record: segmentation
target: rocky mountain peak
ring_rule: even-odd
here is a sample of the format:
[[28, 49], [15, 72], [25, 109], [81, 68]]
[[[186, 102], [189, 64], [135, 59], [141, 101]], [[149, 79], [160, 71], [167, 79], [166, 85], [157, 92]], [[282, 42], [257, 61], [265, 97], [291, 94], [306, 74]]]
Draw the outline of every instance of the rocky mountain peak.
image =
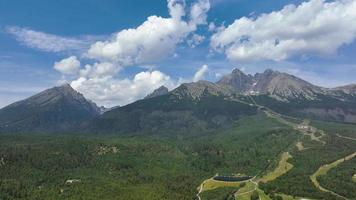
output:
[[71, 87], [70, 84], [62, 84], [64, 85], [54, 87], [46, 90], [42, 92], [27, 99], [28, 101], [29, 102], [41, 104], [44, 103], [52, 103], [61, 100], [65, 100], [71, 102], [75, 102], [81, 104], [86, 104], [88, 103], [92, 105], [94, 109], [100, 110], [94, 103], [88, 100], [80, 93]]
[[[81, 94], [72, 88], [68, 83], [64, 85], [55, 87], [46, 90], [24, 100], [22, 100], [0, 109], [0, 127], [4, 127], [8, 130], [15, 131], [20, 131], [24, 130], [31, 131], [39, 131], [43, 130], [60, 131], [79, 124], [83, 121], [96, 116], [100, 114], [100, 108], [94, 103], [88, 100]], [[36, 127], [31, 125], [36, 124]]]
[[159, 96], [164, 95], [168, 93], [169, 93], [169, 89], [168, 88], [164, 86], [160, 86], [160, 87], [156, 89], [151, 93], [144, 98], [145, 99], [147, 99]]
[[238, 68], [234, 68], [232, 72], [232, 74], [241, 75], [245, 75], [244, 72], [243, 72], [239, 69]]
[[265, 75], [277, 75], [281, 73], [282, 72], [276, 71], [275, 71], [271, 69], [267, 68], [269, 69], [267, 69], [262, 73]]
[[233, 73], [224, 76], [216, 83], [222, 86], [226, 86], [231, 88], [236, 91], [240, 92], [244, 92], [249, 91], [253, 83], [253, 76], [249, 75], [247, 75], [240, 70], [236, 68], [231, 72]]
[[322, 89], [292, 75], [284, 73], [270, 69], [265, 70], [263, 73], [257, 73], [254, 75], [247, 75], [235, 68], [232, 73], [225, 76], [217, 82], [217, 84], [230, 87], [239, 92], [246, 94], [254, 95], [259, 94], [268, 94], [275, 97], [280, 99], [303, 98], [311, 99], [316, 97], [316, 93], [322, 92]]
[[194, 99], [198, 99], [206, 95], [217, 96], [227, 96], [231, 94], [232, 92], [230, 88], [225, 87], [222, 85], [217, 84], [207, 81], [200, 81], [196, 82], [190, 83], [185, 83], [180, 86], [171, 92], [171, 93], [180, 98], [186, 97]]

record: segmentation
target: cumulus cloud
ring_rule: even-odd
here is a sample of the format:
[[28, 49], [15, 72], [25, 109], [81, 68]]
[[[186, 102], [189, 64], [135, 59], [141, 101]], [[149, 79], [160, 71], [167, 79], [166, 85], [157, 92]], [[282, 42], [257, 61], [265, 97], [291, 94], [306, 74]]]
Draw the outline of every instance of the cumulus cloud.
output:
[[196, 82], [203, 79], [206, 74], [208, 71], [209, 70], [207, 65], [203, 65], [195, 74], [193, 80], [195, 82]]
[[[152, 66], [161, 59], [170, 55], [174, 55], [176, 46], [191, 39], [191, 46], [197, 45], [203, 41], [204, 37], [194, 34], [199, 25], [206, 24], [206, 14], [210, 8], [209, 0], [198, 0], [188, 7], [184, 0], [167, 0], [170, 17], [166, 18], [154, 15], [147, 18], [147, 20], [135, 28], [121, 30], [110, 39], [105, 41], [99, 41], [92, 44], [84, 56], [93, 60], [93, 64], [86, 64], [83, 68], [79, 70], [78, 76], [71, 83], [72, 87], [82, 93], [88, 98], [101, 105], [109, 106], [124, 105], [144, 97], [155, 89], [163, 85], [171, 89], [182, 82], [173, 80], [167, 75], [157, 70], [145, 71], [137, 73], [132, 79], [128, 78], [122, 78], [119, 73], [124, 68], [131, 65]], [[195, 75], [194, 80], [199, 80], [204, 76], [207, 66]], [[65, 73], [69, 73], [70, 70], [61, 70]], [[65, 67], [56, 67], [59, 68], [63, 69]]]
[[310, 54], [327, 55], [334, 54], [342, 45], [352, 43], [356, 37], [356, 11], [356, 0], [339, 0], [335, 1], [317, 0], [313, 0], [303, 3], [298, 6], [292, 5], [285, 6], [282, 10], [260, 15], [258, 18], [250, 18], [242, 17], [227, 27], [220, 30], [211, 37], [211, 47], [215, 50], [225, 53], [229, 60], [247, 61], [259, 59], [280, 61], [295, 56]]
[[163, 85], [167, 87], [172, 89], [175, 85], [171, 78], [163, 73], [159, 71], [153, 71], [151, 72], [147, 71], [145, 72], [141, 72], [137, 74], [131, 79], [126, 78], [124, 79], [116, 79], [111, 76], [95, 77], [81, 77], [71, 83], [72, 87], [80, 92], [84, 93], [86, 97], [96, 102], [98, 102], [102, 105], [109, 106], [125, 105], [134, 101], [142, 98], [155, 89]]
[[92, 66], [88, 65], [80, 71], [80, 76], [75, 80], [71, 82], [71, 86], [78, 91], [84, 94], [88, 98], [101, 105], [109, 107], [120, 105], [126, 105], [144, 97], [159, 87], [163, 85], [167, 87], [171, 90], [183, 83], [192, 81], [196, 82], [203, 79], [209, 70], [208, 66], [204, 65], [195, 73], [193, 77], [188, 79], [180, 78], [177, 80], [173, 79], [169, 76], [157, 70], [151, 71], [145, 71], [137, 73], [132, 79], [126, 78], [122, 79], [118, 79], [113, 76], [113, 73], [102, 73], [98, 74], [98, 71], [107, 71], [99, 68], [111, 69], [110, 65], [107, 66], [97, 63]]
[[100, 63], [95, 63], [92, 65], [87, 64], [84, 68], [80, 70], [80, 76], [83, 77], [91, 77], [89, 78], [112, 76], [116, 74], [116, 73], [120, 71], [121, 67], [112, 63], [108, 62], [102, 62]]
[[208, 30], [209, 32], [213, 32], [216, 31], [217, 28], [214, 22], [210, 22], [208, 26]]
[[10, 26], [6, 28], [6, 32], [14, 36], [16, 40], [20, 42], [22, 45], [47, 52], [55, 52], [55, 53], [67, 51], [83, 51], [89, 47], [91, 43], [92, 43], [99, 38], [91, 36], [87, 36], [78, 38], [64, 37], [56, 35], [24, 28], [14, 26]]
[[207, 12], [208, 12], [210, 8], [210, 4], [209, 0], [198, 0], [198, 2], [192, 5], [190, 12], [191, 19], [191, 23], [194, 25], [204, 24], [208, 23], [206, 22], [207, 16]]
[[190, 34], [196, 30], [198, 25], [206, 23], [206, 13], [209, 9], [210, 5], [208, 0], [200, 0], [192, 5], [190, 9], [190, 14], [187, 21], [181, 18], [186, 15], [184, 1], [174, 0], [168, 0], [168, 6], [171, 17], [169, 18], [165, 18], [157, 16], [149, 16], [146, 21], [136, 28], [123, 30], [114, 35], [112, 39], [107, 41], [99, 41], [92, 45], [88, 52], [88, 57], [112, 62], [116, 62], [122, 65], [126, 65], [147, 63], [151, 63], [174, 53], [176, 45], [180, 43]]
[[77, 73], [80, 67], [80, 62], [77, 58], [76, 56], [72, 56], [55, 63], [54, 65], [54, 69], [55, 69], [63, 74], [68, 75], [72, 75]]
[[188, 41], [187, 39], [187, 44], [192, 48], [194, 48], [200, 44], [205, 40], [205, 37], [201, 35], [195, 34], [193, 34], [191, 38]]

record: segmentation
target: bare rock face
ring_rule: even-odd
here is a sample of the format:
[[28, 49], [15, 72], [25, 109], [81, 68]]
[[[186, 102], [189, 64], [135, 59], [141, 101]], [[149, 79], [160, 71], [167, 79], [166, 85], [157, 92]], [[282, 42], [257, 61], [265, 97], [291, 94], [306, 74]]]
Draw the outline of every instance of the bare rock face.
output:
[[[291, 99], [304, 99], [313, 100], [317, 98], [318, 94], [323, 93], [323, 89], [320, 87], [311, 84], [303, 80], [291, 75], [285, 73], [273, 72], [272, 76], [267, 76], [268, 78], [267, 84], [264, 85], [260, 88], [255, 89], [261, 93], [266, 93], [278, 98], [286, 100]], [[264, 76], [260, 76], [263, 77], [259, 80], [264, 80]]]
[[333, 88], [335, 90], [340, 90], [347, 94], [356, 95], [356, 84], [349, 84], [351, 85], [347, 85], [339, 87]]
[[171, 93], [180, 98], [187, 98], [198, 99], [204, 96], [228, 96], [232, 94], [233, 93], [232, 89], [229, 88], [222, 85], [217, 84], [206, 81], [200, 81], [192, 83], [187, 83], [183, 84], [171, 92]]
[[254, 95], [263, 94], [267, 94], [281, 100], [295, 99], [298, 98], [312, 99], [316, 98], [317, 94], [323, 92], [322, 88], [311, 84], [303, 80], [291, 75], [268, 69], [262, 73], [257, 73], [253, 76], [251, 75], [247, 75], [240, 71], [235, 69], [232, 73], [228, 75], [223, 77], [217, 84], [231, 87], [236, 91], [241, 93]]
[[168, 94], [169, 91], [167, 87], [163, 86], [162, 86], [158, 88], [151, 93], [151, 94], [148, 95], [143, 99], [147, 99], [163, 95]]
[[244, 74], [243, 72], [238, 69], [234, 69], [231, 74], [229, 74], [225, 76], [220, 80], [217, 83], [217, 84], [231, 87], [233, 89], [240, 92], [245, 92], [251, 90], [252, 87], [254, 82], [254, 78], [253, 76]]

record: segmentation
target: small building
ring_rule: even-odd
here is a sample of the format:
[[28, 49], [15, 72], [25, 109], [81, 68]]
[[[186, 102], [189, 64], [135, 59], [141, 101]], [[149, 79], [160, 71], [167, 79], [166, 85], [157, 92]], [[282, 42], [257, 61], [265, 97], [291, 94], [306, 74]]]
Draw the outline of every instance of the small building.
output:
[[65, 183], [67, 184], [71, 184], [81, 182], [81, 180], [79, 179], [69, 179], [68, 181], [67, 179]]

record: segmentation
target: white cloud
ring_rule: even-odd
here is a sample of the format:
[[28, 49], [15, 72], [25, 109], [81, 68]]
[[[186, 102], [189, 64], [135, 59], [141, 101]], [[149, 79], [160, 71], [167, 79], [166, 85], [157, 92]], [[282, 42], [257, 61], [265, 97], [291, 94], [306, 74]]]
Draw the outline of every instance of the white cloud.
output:
[[91, 77], [89, 78], [97, 77], [101, 77], [112, 76], [116, 74], [116, 73], [120, 71], [121, 67], [112, 63], [108, 62], [104, 62], [100, 63], [95, 63], [92, 65], [85, 65], [84, 69], [81, 69], [80, 72], [80, 76], [83, 77]]
[[174, 19], [179, 20], [184, 16], [185, 16], [185, 6], [184, 4], [185, 2], [181, 0], [167, 0], [169, 12], [170, 16]]
[[92, 43], [100, 37], [88, 36], [78, 38], [64, 37], [56, 35], [24, 28], [14, 26], [6, 27], [6, 32], [14, 36], [17, 41], [26, 46], [32, 48], [40, 50], [47, 52], [52, 52], [77, 51], [83, 51], [89, 47], [91, 43]]
[[77, 58], [76, 56], [72, 56], [55, 63], [54, 65], [54, 69], [55, 69], [63, 74], [68, 75], [72, 75], [77, 73], [80, 67], [80, 62]]
[[195, 74], [193, 80], [195, 82], [196, 82], [203, 79], [206, 74], [208, 71], [209, 70], [207, 65], [203, 65]]
[[191, 19], [191, 23], [195, 25], [204, 24], [206, 24], [207, 14], [210, 8], [210, 4], [209, 0], [198, 0], [198, 2], [192, 5], [190, 12]]
[[194, 48], [200, 44], [205, 40], [205, 37], [201, 35], [195, 34], [193, 34], [191, 38], [188, 41], [187, 39], [187, 44], [192, 48]]
[[[146, 71], [138, 73], [131, 79], [127, 78], [119, 78], [118, 73], [127, 66], [134, 64], [139, 64], [143, 66], [155, 66], [154, 63], [168, 56], [175, 55], [175, 50], [177, 45], [191, 39], [192, 45], [197, 45], [205, 38], [194, 33], [199, 25], [206, 24], [206, 13], [209, 9], [210, 5], [208, 0], [199, 0], [192, 4], [188, 12], [184, 0], [167, 0], [170, 18], [165, 18], [158, 16], [149, 16], [145, 22], [135, 28], [122, 30], [114, 35], [110, 40], [97, 42], [91, 45], [85, 56], [94, 59], [95, 64], [87, 64], [79, 72], [75, 80], [71, 82], [72, 87], [84, 94], [87, 98], [91, 99], [100, 105], [110, 106], [125, 105], [142, 98], [154, 90], [163, 85], [172, 89], [182, 82], [178, 80], [173, 80], [167, 75], [157, 70]], [[206, 68], [203, 69], [193, 78], [197, 80], [203, 78]]]
[[109, 106], [125, 105], [134, 101], [142, 98], [155, 89], [163, 85], [170, 88], [176, 87], [174, 83], [170, 77], [159, 71], [155, 71], [151, 72], [145, 71], [147, 72], [141, 72], [135, 75], [133, 79], [116, 79], [111, 76], [99, 77], [90, 77], [92, 78], [81, 77], [71, 83], [72, 87], [82, 93], [88, 98], [102, 105]]
[[210, 22], [208, 26], [208, 30], [209, 32], [213, 32], [216, 31], [217, 28], [214, 22]]
[[230, 60], [248, 61], [251, 60], [273, 60], [278, 61], [287, 59], [293, 56], [308, 54], [319, 54], [327, 55], [334, 54], [342, 45], [352, 43], [356, 37], [356, 0], [339, 0], [335, 1], [315, 0], [311, 0], [298, 6], [290, 5], [285, 6], [282, 10], [261, 15], [256, 18], [248, 18], [244, 17], [237, 20], [226, 28], [220, 30], [211, 37], [211, 46], [214, 50], [224, 52]]
[[206, 23], [206, 13], [210, 7], [209, 0], [200, 0], [192, 5], [188, 22], [181, 18], [186, 15], [184, 2], [177, 0], [168, 0], [168, 6], [171, 17], [169, 18], [165, 18], [157, 16], [149, 16], [146, 21], [135, 29], [126, 29], [119, 32], [110, 40], [97, 42], [91, 46], [88, 52], [88, 56], [95, 59], [108, 61], [118, 63], [122, 65], [141, 64], [151, 63], [159, 60], [169, 55], [173, 55], [176, 45], [180, 43], [190, 34], [196, 30], [198, 25]]
[[101, 105], [109, 107], [120, 105], [122, 106], [135, 101], [144, 97], [159, 87], [163, 85], [167, 87], [171, 90], [183, 83], [194, 81], [195, 82], [204, 79], [204, 77], [209, 70], [207, 65], [203, 65], [195, 74], [194, 77], [186, 79], [180, 78], [177, 80], [157, 70], [153, 71], [145, 71], [137, 73], [132, 79], [127, 78], [119, 79], [116, 78], [109, 73], [106, 75], [98, 75], [96, 68], [101, 67], [99, 63], [93, 66], [87, 65], [85, 69], [81, 70], [80, 75], [77, 79], [71, 82], [72, 87], [82, 93], [88, 98]]

